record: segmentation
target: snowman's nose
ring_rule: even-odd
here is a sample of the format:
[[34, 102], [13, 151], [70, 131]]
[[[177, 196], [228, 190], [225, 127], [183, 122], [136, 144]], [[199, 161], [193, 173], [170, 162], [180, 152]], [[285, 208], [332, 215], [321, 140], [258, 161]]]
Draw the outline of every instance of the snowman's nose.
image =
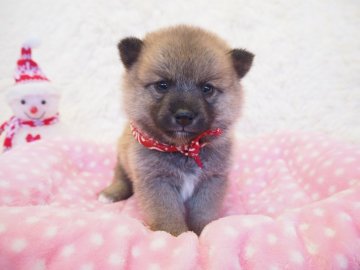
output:
[[33, 114], [36, 114], [38, 112], [38, 108], [35, 106], [34, 106], [30, 108], [30, 112]]

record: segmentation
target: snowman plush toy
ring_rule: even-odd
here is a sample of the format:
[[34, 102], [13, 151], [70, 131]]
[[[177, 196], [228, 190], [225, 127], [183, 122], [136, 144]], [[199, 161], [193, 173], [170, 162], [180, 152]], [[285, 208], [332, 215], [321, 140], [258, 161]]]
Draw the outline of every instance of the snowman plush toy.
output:
[[20, 59], [18, 60], [14, 78], [16, 83], [9, 88], [6, 97], [8, 103], [12, 109], [13, 115], [9, 120], [0, 126], [0, 134], [5, 133], [5, 139], [3, 145], [4, 151], [11, 149], [16, 146], [48, 138], [52, 138], [59, 135], [60, 131], [58, 107], [59, 103], [60, 95], [58, 91], [43, 73], [36, 62], [32, 58], [32, 45], [29, 41], [22, 46]]

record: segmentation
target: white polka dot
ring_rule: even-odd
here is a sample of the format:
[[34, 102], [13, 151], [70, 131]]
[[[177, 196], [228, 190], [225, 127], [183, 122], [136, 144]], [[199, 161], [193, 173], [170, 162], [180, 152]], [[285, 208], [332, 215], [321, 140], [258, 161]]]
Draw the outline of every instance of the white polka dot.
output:
[[302, 171], [304, 171], [304, 172], [308, 170], [310, 166], [309, 164], [306, 164], [302, 166]]
[[172, 251], [172, 256], [177, 257], [177, 256], [181, 256], [182, 252], [183, 254], [183, 249], [181, 248], [176, 248], [176, 249]]
[[151, 242], [150, 247], [151, 250], [158, 250], [164, 247], [165, 247], [166, 243], [165, 239], [161, 238], [157, 239], [156, 239]]
[[352, 217], [348, 214], [343, 212], [344, 213], [340, 213], [339, 216], [342, 220], [348, 222], [352, 221]]
[[253, 158], [253, 162], [255, 162], [256, 163], [260, 161], [260, 157], [258, 156], [254, 156]]
[[91, 235], [90, 240], [92, 244], [99, 246], [103, 244], [104, 240], [103, 236], [97, 233], [95, 233]]
[[110, 255], [108, 260], [109, 264], [116, 266], [123, 265], [125, 261], [123, 257], [117, 254], [114, 253]]
[[122, 235], [126, 235], [130, 233], [130, 229], [125, 225], [119, 225], [118, 227], [117, 225], [116, 232], [116, 233]]
[[75, 221], [75, 224], [78, 226], [82, 227], [86, 225], [86, 221], [82, 219], [79, 219]]
[[315, 170], [311, 170], [309, 173], [309, 176], [314, 176], [316, 171]]
[[109, 159], [105, 159], [103, 162], [103, 163], [105, 166], [109, 166], [110, 164], [111, 163]]
[[54, 225], [50, 226], [45, 230], [44, 236], [50, 238], [54, 237], [57, 234], [58, 230], [57, 226], [52, 226]]
[[324, 183], [324, 178], [323, 177], [319, 177], [316, 181], [319, 185], [320, 184]]
[[267, 239], [268, 243], [272, 245], [277, 243], [278, 239], [276, 236], [277, 235], [271, 234], [270, 233], [267, 237]]
[[314, 146], [314, 144], [313, 143], [309, 143], [304, 147], [307, 149], [313, 148]]
[[325, 235], [330, 238], [334, 237], [336, 233], [337, 232], [333, 229], [328, 227], [326, 227], [324, 231]]
[[234, 170], [238, 170], [240, 167], [240, 165], [238, 164], [234, 164], [233, 168]]
[[310, 156], [313, 158], [318, 157], [319, 156], [319, 152], [315, 151], [313, 151]]
[[141, 251], [139, 247], [136, 246], [132, 248], [131, 253], [132, 257], [137, 258], [141, 255]]
[[114, 214], [110, 213], [103, 213], [99, 218], [103, 220], [109, 220], [113, 218], [114, 218]]
[[161, 268], [158, 264], [152, 263], [151, 265], [150, 263], [148, 270], [161, 270]]
[[319, 198], [319, 194], [317, 193], [313, 193], [311, 196], [312, 200], [318, 200]]
[[74, 245], [71, 244], [66, 246], [62, 249], [61, 255], [65, 257], [69, 257], [71, 255], [75, 252], [75, 248]]
[[70, 216], [70, 212], [66, 210], [59, 210], [56, 214], [56, 216], [66, 218]]
[[62, 147], [63, 150], [68, 151], [72, 148], [68, 145], [66, 144], [65, 143]]
[[269, 270], [281, 270], [281, 268], [279, 266], [273, 265], [269, 267]]
[[289, 226], [288, 224], [285, 228], [285, 233], [290, 236], [296, 236], [297, 234], [295, 229], [294, 226], [289, 224]]
[[343, 168], [339, 168], [335, 170], [335, 176], [342, 176], [343, 175], [345, 170]]
[[323, 163], [323, 167], [328, 167], [332, 165], [333, 163], [333, 161], [332, 160], [328, 160]]
[[254, 181], [252, 178], [247, 179], [245, 181], [245, 185], [252, 185]]
[[89, 167], [91, 168], [95, 168], [97, 164], [95, 163], [97, 162], [94, 161], [90, 162]]
[[35, 217], [28, 217], [25, 221], [25, 223], [30, 224], [34, 224], [39, 222], [41, 220], [39, 218]]
[[18, 176], [17, 174], [15, 178], [18, 180], [22, 181], [26, 181], [28, 179], [27, 175], [23, 174], [18, 174]]
[[353, 157], [348, 157], [344, 159], [344, 162], [347, 163], [351, 163], [357, 160]]
[[80, 270], [93, 270], [94, 269], [94, 265], [91, 263], [85, 263], [87, 264], [83, 264], [80, 268]]
[[13, 242], [12, 240], [11, 246], [11, 250], [17, 253], [21, 252], [22, 251], [26, 248], [27, 244], [27, 241], [25, 239], [21, 238], [17, 239], [16, 238]]
[[296, 192], [292, 198], [293, 200], [297, 200], [305, 196], [304, 195], [303, 193], [299, 191], [300, 192]]
[[319, 217], [323, 217], [324, 215], [324, 210], [321, 208], [315, 208], [313, 211], [314, 215], [315, 215]]
[[10, 186], [9, 182], [3, 180], [1, 181], [0, 182], [0, 188], [6, 188]]
[[348, 262], [347, 258], [343, 255], [342, 254], [338, 254], [334, 256], [336, 257], [335, 258], [338, 266], [342, 269], [347, 269], [348, 267]]
[[307, 242], [309, 243], [306, 243], [306, 247], [308, 251], [311, 255], [315, 255], [318, 254], [318, 246], [311, 242]]
[[301, 231], [305, 231], [306, 230], [310, 227], [309, 224], [305, 223], [301, 223], [303, 224], [300, 224], [299, 228]]
[[4, 196], [2, 199], [3, 202], [7, 204], [12, 203], [13, 199], [12, 197], [8, 196]]
[[329, 187], [328, 190], [328, 194], [333, 194], [336, 190], [337, 189], [336, 186], [333, 185]]
[[276, 155], [280, 154], [281, 150], [280, 148], [275, 148], [273, 151], [274, 154]]
[[237, 230], [233, 227], [229, 226], [225, 226], [224, 231], [224, 233], [228, 236], [232, 237], [236, 237], [239, 233], [238, 230]]
[[0, 234], [5, 232], [7, 230], [7, 226], [6, 228], [5, 224], [0, 223]]
[[254, 224], [254, 222], [249, 218], [244, 218], [246, 219], [242, 220], [242, 224], [244, 227], [248, 227], [248, 228], [253, 226]]
[[292, 251], [290, 254], [290, 260], [295, 263], [298, 264], [302, 264], [304, 262], [304, 258], [302, 254], [298, 251]]
[[45, 260], [37, 260], [34, 265], [32, 269], [33, 270], [46, 270], [46, 265]]
[[349, 185], [351, 186], [356, 184], [360, 181], [357, 179], [352, 179], [350, 180], [349, 181]]
[[254, 256], [252, 255], [254, 255], [256, 250], [255, 249], [255, 248], [249, 245], [249, 247], [248, 245], [245, 249], [245, 254], [246, 258], [250, 258]]

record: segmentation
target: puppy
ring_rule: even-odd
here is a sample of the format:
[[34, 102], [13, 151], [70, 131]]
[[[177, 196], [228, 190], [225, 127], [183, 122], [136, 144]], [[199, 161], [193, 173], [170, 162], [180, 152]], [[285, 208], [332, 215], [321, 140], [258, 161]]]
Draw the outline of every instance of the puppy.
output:
[[123, 91], [123, 102], [126, 113], [130, 121], [119, 141], [118, 148], [118, 159], [112, 184], [101, 192], [99, 196], [100, 201], [113, 202], [126, 199], [134, 193], [140, 204], [146, 222], [152, 230], [164, 230], [176, 236], [190, 229], [199, 235], [204, 227], [218, 217], [226, 190], [230, 161], [232, 144], [231, 139], [232, 127], [239, 115], [242, 104], [242, 90], [239, 82], [251, 68], [254, 54], [242, 49], [232, 49], [221, 39], [215, 35], [199, 28], [182, 25], [165, 29], [148, 34], [143, 40], [132, 37], [123, 39], [118, 45], [121, 60], [125, 68]]

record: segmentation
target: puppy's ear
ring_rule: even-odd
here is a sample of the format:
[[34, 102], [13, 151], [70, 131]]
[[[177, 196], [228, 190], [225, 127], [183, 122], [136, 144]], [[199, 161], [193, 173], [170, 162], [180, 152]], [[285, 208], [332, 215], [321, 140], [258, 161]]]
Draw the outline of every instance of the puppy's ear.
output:
[[123, 63], [126, 69], [129, 69], [137, 60], [140, 54], [143, 44], [142, 40], [139, 39], [134, 37], [127, 37], [129, 38], [122, 39], [117, 45], [122, 63]]
[[243, 49], [233, 49], [230, 53], [232, 60], [234, 68], [239, 78], [241, 78], [245, 76], [248, 71], [249, 71], [253, 61], [254, 56], [255, 55]]

